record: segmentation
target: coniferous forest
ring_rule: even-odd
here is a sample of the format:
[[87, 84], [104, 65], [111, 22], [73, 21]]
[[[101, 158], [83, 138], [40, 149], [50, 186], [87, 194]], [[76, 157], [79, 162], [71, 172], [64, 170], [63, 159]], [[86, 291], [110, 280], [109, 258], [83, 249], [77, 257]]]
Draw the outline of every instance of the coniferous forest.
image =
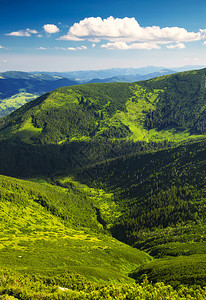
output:
[[201, 70], [184, 72], [133, 83], [96, 83], [61, 87], [27, 103], [7, 116], [0, 119], [0, 285], [0, 298], [5, 299], [176, 299], [197, 299], [202, 300], [206, 298], [206, 108], [206, 68]]

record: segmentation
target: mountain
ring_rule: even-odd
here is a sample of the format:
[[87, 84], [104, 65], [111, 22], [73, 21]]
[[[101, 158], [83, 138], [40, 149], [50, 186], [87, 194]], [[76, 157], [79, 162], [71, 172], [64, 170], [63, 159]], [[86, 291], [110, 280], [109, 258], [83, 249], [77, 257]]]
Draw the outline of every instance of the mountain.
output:
[[205, 131], [205, 99], [206, 95], [205, 83], [206, 69], [203, 70], [186, 72], [165, 76], [145, 81], [134, 83], [116, 83], [79, 85], [71, 87], [64, 87], [44, 95], [21, 108], [9, 116], [0, 121], [1, 127], [0, 137], [4, 139], [8, 137], [8, 132], [13, 141], [19, 139], [25, 142], [26, 140], [31, 144], [63, 144], [74, 141], [85, 141], [96, 140], [100, 138], [108, 138], [120, 141], [125, 141], [129, 140], [134, 142], [141, 141], [169, 141], [190, 140], [198, 137], [204, 137]]
[[176, 73], [176, 71], [168, 69], [161, 69], [161, 70], [151, 73], [143, 75], [141, 79], [139, 80], [146, 80], [158, 77], [172, 74]]
[[[62, 72], [43, 72], [43, 74], [56, 75], [68, 78], [72, 78], [79, 81], [83, 80], [84, 82], [87, 81], [87, 82], [95, 78], [103, 79], [112, 77], [117, 76], [134, 75], [138, 74], [145, 75], [149, 73], [155, 72], [163, 69], [163, 67], [148, 66], [150, 67], [136, 68], [117, 68], [98, 70], [84, 70], [80, 71]], [[40, 72], [32, 72], [32, 74], [37, 74]]]
[[12, 71], [7, 71], [9, 72], [0, 73], [0, 117], [5, 116], [29, 101], [30, 101], [39, 96], [54, 89], [59, 87], [73, 85], [77, 84], [77, 82], [64, 78], [57, 76], [51, 76], [47, 74], [36, 74], [36, 75], [24, 72]]
[[[79, 83], [94, 83], [125, 82], [132, 82], [154, 78], [156, 77], [175, 73], [175, 71], [168, 69], [160, 69], [163, 67], [152, 67], [148, 67], [135, 69], [131, 68], [123, 69], [114, 69], [91, 71], [85, 71], [63, 72], [64, 73], [56, 72], [32, 72], [30, 73], [14, 71], [8, 71], [0, 74], [0, 118], [7, 115], [28, 102], [47, 92], [59, 87], [66, 86], [75, 85]], [[184, 67], [187, 69], [193, 68], [191, 66]], [[111, 75], [116, 75], [108, 78]], [[149, 73], [149, 72], [154, 71], [156, 72]]]
[[116, 76], [108, 78], [100, 79], [102, 78], [95, 78], [89, 81], [88, 83], [103, 83], [120, 82], [131, 82], [138, 81], [142, 79], [142, 76], [139, 74], [135, 74], [137, 75], [124, 75]]
[[205, 68], [205, 65], [188, 65], [181, 67], [177, 67], [171, 68], [178, 72], [188, 71], [193, 70], [201, 69]]
[[133, 75], [116, 76], [108, 78], [103, 79], [97, 78], [95, 78], [88, 82], [89, 83], [101, 83], [118, 82], [133, 82], [138, 81], [145, 80], [161, 76], [177, 73], [175, 71], [167, 69], [164, 69], [157, 72], [151, 73], [144, 75], [139, 74]]
[[[1, 79], [34, 79], [51, 80], [56, 80], [55, 76], [52, 76], [48, 74], [40, 74], [42, 73], [35, 74], [31, 74], [26, 72], [18, 71], [8, 71], [0, 73]], [[61, 78], [60, 76], [59, 80]]]
[[2, 245], [0, 249], [0, 264], [2, 269], [0, 293], [15, 297], [51, 299], [55, 296], [64, 299], [83, 299], [108, 299], [114, 296], [118, 299], [133, 298], [148, 299], [151, 294], [164, 299], [171, 297], [178, 299], [205, 299], [206, 237], [205, 231], [206, 209], [206, 129], [205, 125], [206, 77], [206, 69], [172, 74], [132, 83], [99, 83], [79, 85], [59, 88], [31, 101], [4, 118], [0, 119], [0, 192]]
[[[78, 81], [80, 83], [87, 83], [94, 79], [105, 79], [113, 77], [132, 76], [132, 75], [136, 76], [138, 74], [143, 76], [149, 74], [163, 71], [164, 70], [170, 70], [162, 66], [146, 66], [148, 67], [132, 68], [117, 68], [98, 70], [84, 70], [80, 71], [60, 72], [30, 72], [35, 75], [42, 74], [53, 76], [58, 76]], [[178, 67], [173, 67], [170, 69], [174, 72], [180, 72], [198, 69], [204, 68], [206, 66], [192, 65], [188, 65], [182, 67], [176, 68]], [[161, 76], [161, 74], [158, 75]]]

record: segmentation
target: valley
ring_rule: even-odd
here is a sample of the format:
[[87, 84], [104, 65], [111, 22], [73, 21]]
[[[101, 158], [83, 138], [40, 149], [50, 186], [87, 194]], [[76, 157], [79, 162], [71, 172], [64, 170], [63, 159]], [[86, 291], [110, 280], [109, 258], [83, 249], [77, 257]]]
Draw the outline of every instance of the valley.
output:
[[0, 293], [6, 299], [185, 299], [205, 299], [206, 269], [206, 130], [205, 116], [206, 112], [206, 69], [202, 69], [167, 75], [133, 83], [128, 82], [76, 84], [72, 86], [60, 87], [28, 102], [11, 114], [0, 119], [0, 228], [0, 256], [1, 278]]

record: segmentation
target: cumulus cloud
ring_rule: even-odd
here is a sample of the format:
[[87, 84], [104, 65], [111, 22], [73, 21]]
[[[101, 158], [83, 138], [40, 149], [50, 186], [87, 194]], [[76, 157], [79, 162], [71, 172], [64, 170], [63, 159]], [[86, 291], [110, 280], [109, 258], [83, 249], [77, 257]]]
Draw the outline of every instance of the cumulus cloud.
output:
[[33, 34], [35, 34], [39, 33], [35, 30], [28, 29], [26, 30]]
[[124, 42], [115, 42], [113, 43], [109, 43], [101, 45], [102, 48], [106, 48], [112, 50], [116, 49], [121, 50], [137, 49], [142, 50], [160, 49], [160, 46], [159, 46], [155, 43], [152, 42], [148, 43], [147, 42], [143, 43], [136, 43], [128, 44]]
[[78, 50], [77, 49], [76, 47], [68, 47], [67, 50], [74, 51]]
[[22, 30], [16, 31], [10, 33], [4, 34], [10, 36], [25, 37], [30, 37], [32, 33], [33, 34], [37, 34], [38, 32], [35, 30], [34, 30], [27, 28], [26, 30]]
[[198, 32], [188, 32], [186, 29], [178, 27], [169, 27], [161, 28], [158, 26], [141, 27], [135, 18], [130, 18], [126, 17], [122, 19], [111, 17], [104, 19], [99, 17], [95, 18], [94, 17], [86, 18], [71, 26], [67, 34], [58, 38], [61, 40], [77, 41], [88, 40], [93, 42], [97, 42], [104, 40], [111, 42], [100, 46], [109, 49], [156, 49], [160, 48], [159, 45], [164, 44], [176, 43], [173, 47], [173, 45], [168, 46], [169, 49], [176, 48], [183, 49], [183, 43], [187, 42], [198, 41], [202, 39], [206, 39], [206, 29], [202, 29]]
[[68, 50], [72, 51], [81, 50], [85, 50], [88, 48], [85, 46], [82, 46], [78, 47], [68, 47]]
[[45, 31], [46, 32], [50, 34], [56, 33], [59, 32], [59, 29], [56, 25], [52, 24], [45, 24], [43, 27]]
[[171, 45], [165, 46], [169, 49], [184, 49], [186, 46], [182, 43], [176, 43], [178, 44]]
[[65, 35], [63, 37], [62, 35], [59, 39], [58, 37], [58, 40], [62, 40], [75, 41], [82, 41], [85, 39], [81, 39], [75, 36]]
[[4, 47], [0, 45], [0, 49], [4, 49], [6, 47]]
[[60, 50], [67, 50], [71, 51], [82, 50], [86, 50], [87, 48], [87, 47], [83, 45], [84, 46], [74, 47], [55, 47], [55, 49]]

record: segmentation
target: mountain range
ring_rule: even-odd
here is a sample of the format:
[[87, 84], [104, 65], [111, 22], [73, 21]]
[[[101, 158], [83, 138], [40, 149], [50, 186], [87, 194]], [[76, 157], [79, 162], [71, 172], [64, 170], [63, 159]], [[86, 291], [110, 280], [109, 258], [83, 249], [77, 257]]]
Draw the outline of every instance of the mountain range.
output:
[[[94, 83], [125, 82], [132, 82], [150, 79], [160, 76], [176, 73], [178, 69], [171, 70], [160, 67], [148, 66], [150, 67], [138, 68], [125, 68], [101, 70], [62, 72], [34, 72], [26, 73], [28, 72], [10, 71], [0, 73], [0, 117], [3, 117], [7, 115], [28, 102], [47, 92], [51, 91], [59, 87], [75, 85], [85, 83]], [[196, 66], [186, 66], [179, 69], [185, 70], [193, 68]], [[195, 67], [200, 68], [200, 65]]]
[[0, 293], [20, 299], [51, 299], [57, 297], [64, 299], [145, 299], [204, 299], [206, 280], [205, 272], [206, 264], [206, 124], [206, 68], [167, 75], [137, 82], [92, 83], [62, 87], [49, 92], [27, 103], [9, 115], [0, 119], [0, 131], [1, 217], [1, 232], [0, 264], [2, 269]]
[[[97, 70], [84, 70], [80, 71], [60, 72], [42, 72], [43, 74], [56, 75], [66, 78], [72, 79], [76, 80], [80, 82], [87, 82], [95, 78], [104, 79], [113, 77], [117, 76], [134, 75], [145, 75], [157, 72], [161, 72], [163, 70], [168, 70], [170, 69], [163, 67], [165, 66], [146, 66], [148, 67], [130, 68], [116, 68]], [[189, 66], [177, 67], [171, 67], [172, 72], [179, 72], [192, 70], [197, 69], [201, 69], [205, 67], [206, 66], [192, 65], [187, 65]], [[39, 72], [32, 72], [32, 74], [37, 74], [41, 72]]]
[[77, 84], [77, 82], [58, 76], [53, 76], [46, 74], [35, 74], [35, 75], [25, 72], [10, 71], [6, 72], [0, 73], [0, 117], [7, 115], [24, 104], [36, 98], [41, 95], [54, 89], [59, 87], [73, 85]]

